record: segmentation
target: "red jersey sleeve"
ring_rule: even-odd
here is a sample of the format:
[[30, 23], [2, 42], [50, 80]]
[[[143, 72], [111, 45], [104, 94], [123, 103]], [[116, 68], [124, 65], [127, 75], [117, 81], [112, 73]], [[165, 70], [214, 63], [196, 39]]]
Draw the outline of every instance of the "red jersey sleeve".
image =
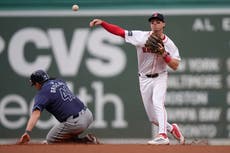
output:
[[103, 21], [101, 25], [101, 26], [109, 32], [115, 35], [121, 36], [121, 37], [125, 38], [125, 30], [122, 28], [116, 25], [111, 24], [104, 21]]

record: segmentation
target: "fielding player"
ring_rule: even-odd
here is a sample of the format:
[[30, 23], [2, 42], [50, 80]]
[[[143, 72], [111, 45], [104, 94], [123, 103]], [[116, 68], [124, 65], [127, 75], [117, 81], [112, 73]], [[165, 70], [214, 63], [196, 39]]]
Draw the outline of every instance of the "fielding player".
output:
[[[165, 25], [165, 20], [163, 15], [159, 13], [154, 13], [148, 20], [150, 24], [151, 31], [128, 31], [116, 25], [107, 22], [100, 19], [95, 19], [90, 22], [90, 27], [100, 25], [109, 32], [120, 37], [124, 38], [127, 43], [130, 43], [136, 47], [138, 60], [139, 81], [140, 85], [140, 89], [145, 109], [149, 119], [152, 124], [159, 126], [158, 135], [152, 140], [148, 141], [148, 144], [158, 145], [159, 144], [169, 144], [169, 140], [167, 135], [167, 131], [172, 133], [173, 136], [182, 144], [184, 144], [185, 140], [177, 124], [169, 124], [167, 121], [167, 115], [164, 103], [166, 95], [168, 74], [167, 71], [167, 66], [174, 70], [178, 68], [180, 60], [179, 52], [178, 49], [173, 42], [168, 36], [163, 33]], [[163, 43], [154, 43], [157, 41], [149, 39], [151, 35], [161, 38]], [[150, 49], [156, 47], [157, 52]]]

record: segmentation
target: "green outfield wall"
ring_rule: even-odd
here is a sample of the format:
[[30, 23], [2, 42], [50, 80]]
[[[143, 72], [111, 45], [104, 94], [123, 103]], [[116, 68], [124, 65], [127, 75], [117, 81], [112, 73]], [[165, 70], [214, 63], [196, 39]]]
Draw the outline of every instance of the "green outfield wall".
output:
[[[0, 101], [0, 140], [19, 138], [24, 131], [31, 111], [35, 89], [29, 86], [28, 77], [35, 69], [45, 69], [50, 75], [65, 79], [73, 92], [80, 97], [93, 112], [96, 122], [88, 129], [100, 138], [133, 139], [147, 139], [152, 137], [152, 129], [144, 110], [139, 90], [137, 70], [137, 61], [135, 47], [125, 43], [123, 39], [108, 33], [100, 27], [89, 28], [89, 22], [94, 18], [101, 18], [111, 23], [115, 23], [128, 30], [138, 29], [143, 30], [149, 30], [149, 24], [147, 20], [153, 10], [142, 10], [138, 12], [131, 10], [112, 11], [108, 10], [87, 10], [76, 13], [67, 10], [57, 11], [32, 11], [0, 11], [0, 68], [1, 72]], [[179, 124], [186, 138], [191, 139], [195, 138], [220, 139], [230, 139], [230, 53], [230, 11], [226, 9], [213, 9], [209, 10], [197, 9], [194, 14], [194, 10], [159, 10], [166, 15], [166, 33], [178, 46], [182, 60], [178, 71], [174, 72], [169, 70], [168, 91], [166, 102], [169, 122], [175, 122]], [[57, 121], [45, 111], [32, 133], [32, 138], [43, 139], [48, 131]]]
[[21, 1], [15, 0], [1, 0], [0, 3], [0, 9], [4, 9], [2, 10], [9, 9], [64, 9], [71, 8], [72, 5], [77, 3], [81, 8], [82, 9], [102, 9], [115, 8], [113, 9], [130, 8], [136, 9], [145, 8], [182, 8], [180, 7], [185, 8], [184, 7], [188, 8], [207, 7], [225, 7], [225, 8], [230, 6], [230, 0], [47, 0], [19, 0]]

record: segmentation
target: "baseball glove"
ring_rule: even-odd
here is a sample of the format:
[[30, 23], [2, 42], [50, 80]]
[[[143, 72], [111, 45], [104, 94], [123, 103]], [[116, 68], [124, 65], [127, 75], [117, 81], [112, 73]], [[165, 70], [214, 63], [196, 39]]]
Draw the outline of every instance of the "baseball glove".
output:
[[145, 47], [153, 53], [160, 54], [161, 56], [164, 52], [164, 45], [162, 39], [154, 34], [153, 32], [148, 38], [145, 44]]

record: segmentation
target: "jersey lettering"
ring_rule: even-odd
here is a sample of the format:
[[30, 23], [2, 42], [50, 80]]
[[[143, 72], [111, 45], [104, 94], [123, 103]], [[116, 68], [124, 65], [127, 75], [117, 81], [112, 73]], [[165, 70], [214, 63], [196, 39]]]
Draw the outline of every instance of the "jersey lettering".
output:
[[60, 82], [51, 82], [52, 86], [51, 85], [50, 92], [52, 93], [56, 93], [57, 88], [62, 85], [64, 85], [64, 83]]
[[144, 53], [150, 53], [153, 52], [149, 49], [145, 47], [142, 47], [143, 54]]
[[66, 101], [72, 101], [74, 98], [74, 96], [71, 92], [66, 86], [61, 86], [63, 87], [59, 88], [59, 91], [63, 100]]

